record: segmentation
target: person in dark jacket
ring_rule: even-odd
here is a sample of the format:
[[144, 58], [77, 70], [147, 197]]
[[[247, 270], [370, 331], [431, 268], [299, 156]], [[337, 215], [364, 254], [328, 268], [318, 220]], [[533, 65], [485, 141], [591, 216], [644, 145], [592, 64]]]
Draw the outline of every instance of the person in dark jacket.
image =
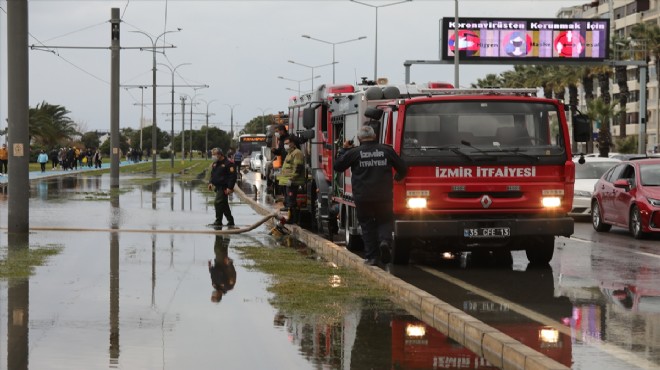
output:
[[227, 226], [234, 226], [234, 219], [229, 206], [228, 195], [232, 193], [237, 178], [234, 164], [225, 156], [221, 149], [215, 148], [212, 153], [216, 160], [212, 164], [210, 180], [207, 188], [216, 192], [214, 203], [215, 209], [215, 222], [211, 225], [216, 226], [222, 226], [223, 214], [227, 221]]
[[275, 135], [278, 139], [278, 147], [270, 150], [274, 154], [282, 157], [282, 164], [287, 156], [287, 151], [284, 147], [284, 142], [289, 136], [288, 130], [284, 124], [280, 124], [276, 127], [276, 131]]
[[351, 167], [351, 180], [354, 200], [356, 207], [357, 218], [362, 230], [362, 236], [365, 247], [365, 264], [376, 265], [379, 254], [382, 263], [389, 263], [391, 254], [390, 250], [393, 227], [393, 192], [392, 167], [396, 170], [395, 180], [399, 181], [403, 179], [407, 172], [407, 166], [391, 146], [377, 142], [377, 137], [372, 127], [364, 124], [360, 129], [358, 133], [359, 146], [351, 148], [352, 144], [347, 140], [340, 151], [333, 167], [334, 171], [342, 172]]

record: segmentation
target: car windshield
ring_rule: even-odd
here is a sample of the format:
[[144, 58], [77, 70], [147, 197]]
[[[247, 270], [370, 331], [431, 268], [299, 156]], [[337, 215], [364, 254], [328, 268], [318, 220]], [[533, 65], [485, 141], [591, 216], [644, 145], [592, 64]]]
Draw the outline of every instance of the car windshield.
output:
[[576, 164], [576, 168], [575, 179], [599, 179], [605, 172], [616, 164], [616, 162], [586, 162], [583, 164]]
[[660, 186], [660, 164], [640, 164], [640, 180], [643, 186]]
[[566, 153], [562, 131], [559, 122], [557, 107], [551, 103], [499, 100], [475, 100], [471, 101], [458, 101], [424, 102], [407, 106], [402, 147], [402, 156], [405, 160], [415, 162], [439, 161], [447, 163], [456, 162], [465, 162], [469, 156], [472, 160], [497, 162], [499, 158], [507, 157], [507, 161], [526, 163], [542, 160], [546, 161], [550, 159], [558, 163], [563, 163]]

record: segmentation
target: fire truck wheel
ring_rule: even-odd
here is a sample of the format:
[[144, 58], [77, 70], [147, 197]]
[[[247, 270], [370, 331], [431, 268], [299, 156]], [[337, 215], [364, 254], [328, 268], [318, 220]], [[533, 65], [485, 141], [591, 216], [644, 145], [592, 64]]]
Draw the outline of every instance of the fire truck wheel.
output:
[[345, 227], [345, 236], [346, 248], [351, 251], [356, 251], [364, 249], [364, 244], [362, 239], [360, 235], [350, 233], [350, 229], [349, 227]]
[[392, 248], [392, 263], [396, 265], [406, 265], [409, 263], [410, 255], [410, 247], [411, 241], [409, 240], [395, 237], [393, 240], [391, 248]]
[[528, 247], [525, 251], [530, 264], [539, 266], [542, 265], [547, 265], [551, 260], [553, 256], [554, 252], [554, 236], [546, 236], [544, 237], [539, 237], [531, 238], [527, 242]]
[[511, 252], [512, 251], [507, 250], [497, 249], [498, 250], [493, 250], [492, 253], [494, 259], [497, 266], [508, 266], [510, 267], [513, 263], [513, 258]]

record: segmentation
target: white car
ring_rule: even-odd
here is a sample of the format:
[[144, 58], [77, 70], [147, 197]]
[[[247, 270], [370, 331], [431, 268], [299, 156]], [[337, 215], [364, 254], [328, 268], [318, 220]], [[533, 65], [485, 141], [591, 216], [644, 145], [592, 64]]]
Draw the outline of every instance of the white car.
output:
[[267, 179], [271, 175], [272, 171], [272, 156], [271, 149], [266, 146], [261, 148], [262, 159], [261, 164], [261, 168], [260, 170], [262, 179]]
[[574, 191], [573, 205], [569, 215], [573, 217], [590, 217], [591, 213], [591, 200], [595, 185], [598, 180], [608, 169], [620, 162], [620, 160], [612, 158], [594, 157], [585, 157], [585, 163], [579, 164], [579, 157], [573, 158], [576, 168]]
[[260, 171], [262, 163], [262, 155], [260, 151], [256, 151], [251, 154], [250, 159], [249, 169], [253, 171]]

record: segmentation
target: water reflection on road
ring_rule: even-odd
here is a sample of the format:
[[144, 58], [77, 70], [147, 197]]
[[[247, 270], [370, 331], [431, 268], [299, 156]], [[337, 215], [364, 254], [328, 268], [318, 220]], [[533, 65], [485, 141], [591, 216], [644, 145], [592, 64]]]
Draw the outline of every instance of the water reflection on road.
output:
[[[0, 280], [0, 331], [8, 334], [0, 337], [0, 368], [20, 369], [75, 368], [93, 369], [124, 368], [132, 369], [231, 368], [361, 369], [366, 368], [427, 368], [440, 364], [484, 363], [431, 328], [409, 333], [404, 330], [408, 325], [419, 327], [419, 322], [401, 310], [381, 310], [368, 303], [359, 305], [334, 324], [316, 324], [307, 317], [281, 313], [269, 303], [268, 276], [247, 267], [252, 264], [235, 251], [236, 247], [282, 248], [263, 226], [245, 234], [225, 236], [177, 233], [152, 233], [148, 230], [205, 231], [213, 213], [209, 205], [210, 195], [199, 190], [195, 181], [182, 182], [168, 175], [158, 181], [145, 183], [129, 177], [123, 178], [119, 191], [110, 192], [108, 175], [81, 175], [41, 181], [33, 184], [30, 202], [30, 218], [32, 226], [80, 228], [76, 231], [34, 231], [23, 246], [59, 245], [63, 250], [42, 266], [36, 266], [30, 278]], [[251, 208], [234, 198], [232, 209], [238, 224], [247, 225], [260, 218]], [[11, 260], [11, 244], [4, 232], [0, 237], [0, 259]], [[7, 217], [6, 199], [0, 198], [0, 222]], [[227, 269], [216, 275], [210, 270], [209, 259], [212, 267], [224, 265]], [[145, 229], [145, 233], [121, 232], [124, 228]], [[111, 232], [89, 232], [89, 228], [116, 229]], [[431, 347], [437, 341], [445, 345]]]

